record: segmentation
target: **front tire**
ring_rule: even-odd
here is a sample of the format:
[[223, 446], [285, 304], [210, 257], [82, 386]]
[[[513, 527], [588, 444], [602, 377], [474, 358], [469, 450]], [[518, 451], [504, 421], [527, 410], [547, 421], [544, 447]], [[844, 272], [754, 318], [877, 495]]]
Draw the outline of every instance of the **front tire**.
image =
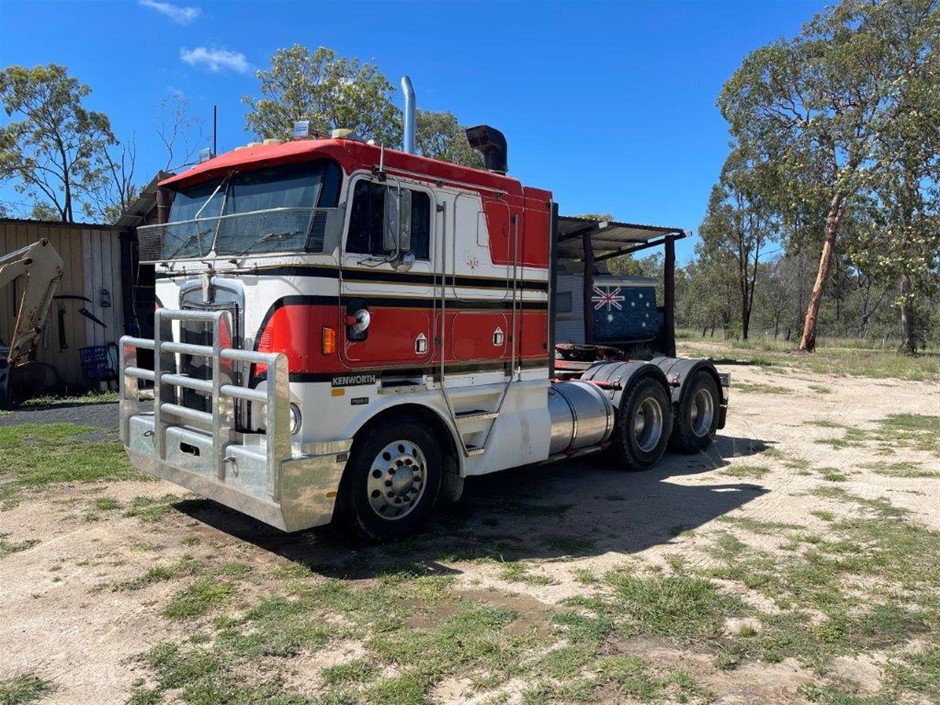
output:
[[341, 518], [359, 537], [372, 542], [394, 541], [413, 534], [426, 522], [434, 507], [440, 490], [443, 464], [440, 448], [436, 438], [413, 417], [407, 416], [401, 419], [379, 423], [366, 430], [354, 443], [349, 463], [344, 473], [339, 495], [339, 513]]
[[643, 471], [654, 465], [663, 455], [672, 430], [672, 420], [671, 403], [663, 386], [652, 377], [646, 376], [638, 380], [624, 397], [619, 410], [608, 456], [614, 465], [630, 471]]
[[676, 425], [670, 444], [679, 452], [691, 454], [706, 450], [711, 444], [717, 431], [720, 401], [718, 386], [710, 374], [700, 370], [689, 383], [690, 387], [684, 395], [683, 401], [678, 410]]

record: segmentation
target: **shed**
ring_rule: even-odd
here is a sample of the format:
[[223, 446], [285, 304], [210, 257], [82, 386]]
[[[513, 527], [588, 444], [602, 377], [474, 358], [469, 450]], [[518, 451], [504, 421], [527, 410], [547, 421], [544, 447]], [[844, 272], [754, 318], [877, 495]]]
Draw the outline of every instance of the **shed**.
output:
[[[124, 331], [124, 311], [122, 291], [122, 245], [118, 230], [110, 226], [12, 219], [0, 219], [0, 252], [8, 253], [46, 238], [62, 257], [64, 264], [64, 274], [57, 288], [40, 341], [36, 359], [54, 367], [64, 384], [71, 389], [86, 388], [88, 384], [82, 372], [80, 349], [84, 347], [115, 345], [112, 349], [116, 361], [116, 345]], [[0, 339], [6, 341], [10, 339], [19, 303], [16, 282], [0, 290]]]

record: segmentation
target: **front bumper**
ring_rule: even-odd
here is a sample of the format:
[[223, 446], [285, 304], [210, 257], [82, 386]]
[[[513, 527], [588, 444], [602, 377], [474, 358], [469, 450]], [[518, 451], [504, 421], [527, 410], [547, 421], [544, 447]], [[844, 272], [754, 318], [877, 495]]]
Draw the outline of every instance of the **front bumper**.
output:
[[163, 460], [156, 453], [154, 414], [145, 412], [128, 418], [129, 435], [125, 447], [133, 465], [138, 469], [186, 488], [195, 493], [288, 532], [324, 525], [331, 521], [340, 480], [345, 466], [351, 441], [315, 444], [310, 453], [278, 461], [276, 468], [269, 466], [263, 445], [228, 444], [225, 449], [224, 475], [220, 477], [215, 473], [211, 459], [214, 452], [211, 436], [190, 428], [170, 426], [165, 429], [167, 454]]
[[[151, 340], [126, 336], [121, 339], [121, 438], [134, 466], [285, 531], [295, 531], [331, 522], [339, 485], [352, 443], [351, 439], [306, 445], [301, 453], [291, 444], [289, 410], [290, 396], [286, 358], [280, 354], [270, 354], [220, 347], [221, 331], [230, 324], [228, 311], [160, 311], [155, 316], [155, 338]], [[173, 320], [197, 320], [214, 325], [213, 346], [203, 346], [173, 342], [169, 322]], [[245, 434], [234, 431], [234, 399], [242, 399], [261, 406], [265, 420], [265, 432]], [[232, 365], [236, 362], [267, 365], [267, 380], [263, 389], [251, 389], [232, 384]], [[212, 378], [204, 381], [176, 374], [175, 354], [201, 355], [212, 360]], [[179, 406], [179, 388], [189, 388], [211, 396], [211, 413]], [[154, 412], [140, 412], [138, 380], [154, 380]], [[154, 349], [154, 370], [137, 367], [137, 349]]]

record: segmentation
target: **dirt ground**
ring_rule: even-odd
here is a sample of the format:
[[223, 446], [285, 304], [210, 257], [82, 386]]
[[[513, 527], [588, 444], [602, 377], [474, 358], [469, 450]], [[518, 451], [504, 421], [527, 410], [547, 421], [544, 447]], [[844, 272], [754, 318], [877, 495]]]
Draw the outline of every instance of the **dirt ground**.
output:
[[[739, 365], [727, 367], [734, 379], [727, 425], [710, 451], [694, 457], [668, 454], [653, 471], [630, 475], [584, 460], [514, 471], [469, 481], [462, 504], [439, 512], [424, 534], [398, 547], [362, 547], [331, 528], [287, 536], [166, 483], [137, 481], [56, 485], [0, 513], [0, 534], [7, 543], [29, 547], [0, 555], [0, 681], [28, 671], [53, 684], [43, 703], [125, 703], [152, 674], [140, 657], [162, 642], [181, 642], [193, 633], [193, 621], [166, 619], [164, 609], [186, 583], [185, 575], [148, 583], [140, 589], [123, 589], [159, 563], [247, 564], [254, 578], [241, 584], [239, 596], [246, 603], [275, 589], [275, 576], [298, 565], [310, 570], [314, 579], [331, 578], [362, 585], [392, 567], [422, 563], [428, 571], [453, 577], [454, 592], [507, 605], [544, 631], [546, 613], [588, 591], [589, 577], [625, 569], [707, 571], [717, 562], [711, 547], [732, 525], [750, 547], [780, 552], [784, 531], [747, 531], [749, 519], [765, 525], [796, 526], [806, 533], [825, 535], [831, 522], [858, 515], [859, 504], [842, 500], [847, 495], [906, 509], [905, 521], [940, 532], [940, 457], [916, 446], [878, 441], [839, 443], [844, 428], [876, 431], [886, 414], [940, 415], [940, 383], [864, 379]], [[790, 656], [773, 663], [753, 659], [733, 669], [714, 667], [714, 653], [664, 638], [643, 637], [617, 647], [661, 664], [679, 664], [712, 694], [704, 699], [720, 703], [808, 703], [805, 686], [818, 676]], [[324, 693], [318, 669], [362, 657], [362, 641], [334, 641], [316, 655], [296, 655], [285, 671], [292, 687]], [[832, 672], [852, 680], [861, 693], [877, 691], [884, 676], [884, 661], [875, 649], [835, 660]], [[159, 498], [176, 496], [168, 511], [151, 522], [117, 511], [88, 512], [96, 497], [108, 497], [124, 508], [140, 497]], [[440, 682], [427, 697], [439, 703], [489, 702], [467, 691], [467, 682], [454, 677]], [[493, 702], [524, 702], [525, 680], [500, 683]], [[760, 594], [725, 582], [729, 590], [771, 614], [777, 608]], [[913, 477], [876, 473], [889, 451], [892, 467], [917, 467]], [[632, 696], [593, 694], [595, 701], [633, 703]], [[67, 416], [82, 424], [81, 408], [73, 408]], [[740, 630], [742, 624], [728, 622], [727, 630]]]

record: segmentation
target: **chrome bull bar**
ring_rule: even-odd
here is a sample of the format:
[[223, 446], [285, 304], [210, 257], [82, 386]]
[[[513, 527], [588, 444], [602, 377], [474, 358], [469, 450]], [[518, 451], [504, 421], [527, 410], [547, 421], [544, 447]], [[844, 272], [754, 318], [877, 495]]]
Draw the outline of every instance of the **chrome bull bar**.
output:
[[[351, 441], [313, 444], [312, 453], [295, 453], [290, 436], [290, 395], [287, 357], [279, 353], [264, 353], [225, 347], [225, 336], [233, 330], [230, 311], [178, 310], [161, 309], [155, 312], [154, 340], [125, 336], [120, 340], [121, 396], [121, 438], [135, 466], [290, 532], [330, 522], [337, 490]], [[238, 433], [235, 428], [235, 400], [244, 400], [264, 405], [265, 431], [257, 434]], [[172, 322], [200, 322], [211, 326], [211, 346], [173, 341]], [[264, 390], [233, 384], [236, 363], [267, 366]], [[176, 355], [200, 356], [211, 361], [211, 378], [199, 379], [177, 373]], [[190, 408], [178, 402], [184, 388], [208, 395], [211, 411]], [[141, 414], [139, 381], [154, 382], [153, 414]], [[154, 350], [154, 369], [139, 367], [137, 350]]]

